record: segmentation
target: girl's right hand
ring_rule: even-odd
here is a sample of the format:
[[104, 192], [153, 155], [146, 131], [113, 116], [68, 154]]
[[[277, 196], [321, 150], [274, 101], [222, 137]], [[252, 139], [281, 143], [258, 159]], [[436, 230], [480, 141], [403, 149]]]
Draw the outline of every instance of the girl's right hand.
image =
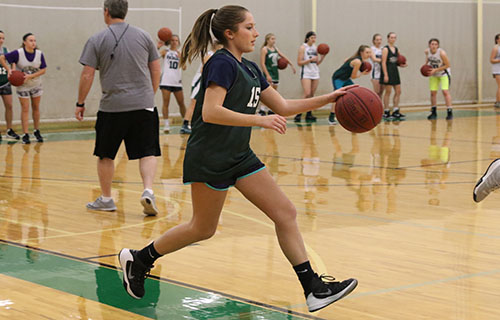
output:
[[271, 76], [266, 76], [266, 79], [269, 84], [272, 84], [272, 80]]
[[317, 62], [318, 61], [318, 57], [317, 56], [313, 56], [310, 60], [310, 62]]
[[384, 83], [388, 83], [389, 79], [388, 75], [384, 75]]
[[259, 122], [260, 122], [259, 126], [264, 128], [271, 129], [281, 134], [285, 134], [287, 127], [287, 121], [285, 117], [275, 114], [271, 115], [265, 116], [258, 116], [259, 118]]

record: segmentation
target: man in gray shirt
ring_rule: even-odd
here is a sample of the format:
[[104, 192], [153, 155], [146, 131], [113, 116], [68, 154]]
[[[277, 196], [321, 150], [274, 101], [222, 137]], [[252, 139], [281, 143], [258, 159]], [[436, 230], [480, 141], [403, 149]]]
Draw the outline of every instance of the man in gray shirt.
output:
[[93, 35], [86, 43], [79, 61], [83, 66], [80, 81], [75, 116], [79, 121], [83, 120], [85, 108], [84, 103], [93, 82], [95, 70], [99, 70], [102, 93], [95, 129], [96, 135], [94, 154], [98, 157], [97, 168], [102, 195], [93, 202], [87, 204], [87, 209], [105, 211], [116, 211], [116, 206], [111, 195], [111, 186], [114, 173], [114, 159], [123, 139], [129, 160], [139, 159], [139, 166], [144, 188], [141, 200], [146, 215], [157, 215], [158, 213], [152, 188], [156, 169], [156, 157], [160, 156], [158, 111], [154, 105], [154, 95], [159, 86], [161, 71], [159, 56], [155, 44], [148, 33], [125, 22], [125, 18], [128, 8], [127, 0], [104, 0], [104, 20], [108, 28]]

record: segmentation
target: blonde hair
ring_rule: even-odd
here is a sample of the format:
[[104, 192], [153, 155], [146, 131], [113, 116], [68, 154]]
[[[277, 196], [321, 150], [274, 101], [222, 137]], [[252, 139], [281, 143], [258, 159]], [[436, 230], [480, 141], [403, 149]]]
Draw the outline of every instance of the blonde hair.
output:
[[266, 46], [267, 46], [268, 42], [271, 37], [276, 36], [272, 33], [268, 33], [267, 35], [266, 33], [264, 44], [263, 42], [262, 48]]

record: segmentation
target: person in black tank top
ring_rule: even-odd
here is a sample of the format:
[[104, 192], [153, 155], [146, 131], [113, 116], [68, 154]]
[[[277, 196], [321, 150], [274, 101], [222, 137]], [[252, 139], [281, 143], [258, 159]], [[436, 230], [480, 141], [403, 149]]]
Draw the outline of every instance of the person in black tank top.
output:
[[[399, 65], [397, 63], [399, 53], [398, 48], [394, 46], [397, 37], [394, 32], [390, 32], [387, 36], [388, 45], [385, 46], [382, 51], [382, 60], [381, 64], [382, 66], [380, 84], [384, 86], [384, 93], [383, 97], [384, 107], [384, 114], [383, 116], [384, 120], [404, 120], [405, 115], [400, 113], [399, 108], [399, 104], [401, 92], [401, 88], [398, 67], [406, 67], [407, 63]], [[390, 113], [389, 102], [392, 89], [393, 87], [395, 92], [393, 99], [393, 110], [392, 114]]]
[[[297, 223], [295, 207], [280, 189], [268, 171], [251, 149], [249, 144], [252, 125], [274, 130], [283, 135], [286, 131], [286, 116], [317, 109], [328, 103], [332, 103], [353, 86], [344, 88], [325, 95], [307, 99], [288, 100], [281, 97], [279, 93], [269, 85], [256, 64], [243, 58], [243, 53], [253, 51], [258, 34], [252, 14], [243, 7], [230, 5], [217, 9], [209, 9], [198, 18], [184, 46], [181, 56], [181, 66], [204, 54], [210, 42], [216, 40], [225, 46], [211, 57], [203, 68], [201, 85], [192, 119], [192, 132], [187, 144], [184, 162], [183, 182], [191, 184], [193, 208], [193, 215], [190, 222], [175, 226], [141, 250], [122, 249], [118, 257], [122, 266], [124, 287], [131, 296], [139, 299], [144, 296], [144, 280], [156, 259], [193, 243], [210, 238], [215, 234], [228, 189], [233, 185], [249, 200], [264, 212], [273, 222], [282, 251], [295, 270], [304, 290], [309, 311], [316, 311], [346, 296], [357, 286], [357, 280], [350, 279], [339, 282], [328, 281], [324, 276], [318, 276], [311, 267]], [[255, 114], [260, 99], [277, 114], [262, 116]]]
[[[342, 64], [340, 68], [335, 71], [332, 77], [332, 82], [334, 90], [339, 89], [346, 86], [354, 84], [352, 80], [358, 78], [362, 76], [370, 73], [370, 71], [361, 71], [361, 66], [363, 62], [368, 60], [371, 56], [371, 48], [366, 45], [361, 45], [355, 53]], [[331, 111], [328, 120], [329, 124], [332, 125], [338, 124], [335, 118], [335, 104], [332, 104]]]

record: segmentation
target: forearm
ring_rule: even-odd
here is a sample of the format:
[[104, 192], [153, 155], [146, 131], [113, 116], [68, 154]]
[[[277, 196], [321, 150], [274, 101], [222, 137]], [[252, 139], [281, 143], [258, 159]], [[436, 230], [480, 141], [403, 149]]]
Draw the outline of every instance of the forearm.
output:
[[204, 122], [221, 125], [234, 126], [248, 127], [255, 126], [259, 126], [259, 121], [262, 116], [256, 115], [245, 114], [233, 111], [224, 107], [225, 106], [220, 105], [209, 107], [204, 105], [202, 112], [202, 117]]
[[46, 68], [42, 69], [40, 69], [40, 70], [30, 75], [33, 79], [34, 78], [44, 75], [46, 72]]
[[277, 107], [274, 111], [283, 116], [289, 116], [317, 109], [329, 103], [331, 98], [331, 95], [322, 95], [314, 97], [305, 99], [284, 99], [284, 104], [281, 108]]
[[158, 90], [161, 78], [161, 68], [160, 59], [156, 59], [156, 60], [150, 62], [148, 66], [150, 71], [151, 78], [154, 94]]
[[7, 71], [8, 73], [10, 70], [10, 66], [8, 65], [4, 55], [0, 55], [0, 63]]
[[92, 76], [88, 75], [90, 74], [82, 73], [80, 79], [78, 93], [78, 103], [82, 104], [84, 103], [93, 83], [93, 74]]

